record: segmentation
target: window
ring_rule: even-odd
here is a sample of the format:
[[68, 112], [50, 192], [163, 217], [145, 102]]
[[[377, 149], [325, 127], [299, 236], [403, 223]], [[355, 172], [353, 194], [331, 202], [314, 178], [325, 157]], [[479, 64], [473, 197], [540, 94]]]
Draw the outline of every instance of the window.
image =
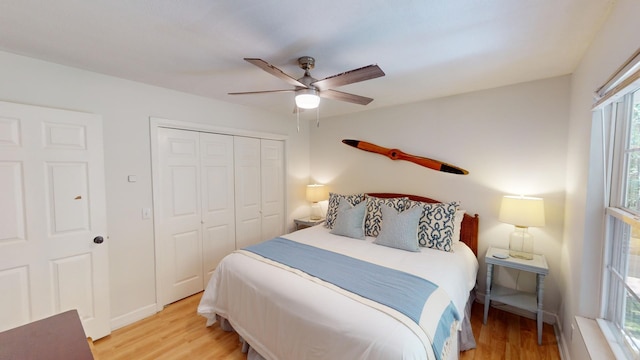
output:
[[640, 91], [636, 91], [632, 94], [627, 96], [631, 104], [630, 115], [624, 117], [629, 118], [627, 128], [628, 138], [625, 150], [625, 165], [626, 171], [624, 184], [625, 190], [624, 207], [632, 211], [637, 214], [640, 214], [640, 123]]
[[611, 125], [609, 148], [611, 152], [608, 181], [610, 190], [609, 205], [606, 210], [606, 219], [607, 223], [603, 296], [603, 317], [607, 321], [623, 350], [634, 359], [640, 356], [640, 91], [637, 87], [617, 100], [602, 108], [603, 120]]

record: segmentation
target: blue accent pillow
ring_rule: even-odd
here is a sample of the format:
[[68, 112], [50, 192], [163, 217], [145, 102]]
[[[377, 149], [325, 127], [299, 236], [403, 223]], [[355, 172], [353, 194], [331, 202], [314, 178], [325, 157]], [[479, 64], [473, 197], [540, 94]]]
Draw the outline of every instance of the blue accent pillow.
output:
[[339, 204], [336, 217], [334, 222], [333, 229], [329, 232], [336, 235], [349, 237], [362, 240], [365, 239], [364, 228], [364, 220], [366, 208], [364, 202], [361, 202], [355, 206], [352, 206], [346, 198], [341, 198]]
[[365, 222], [365, 235], [368, 236], [377, 237], [381, 228], [383, 219], [382, 218], [381, 207], [385, 206], [389, 206], [398, 212], [402, 211], [406, 208], [405, 204], [410, 200], [406, 197], [398, 198], [379, 198], [367, 195], [365, 195], [365, 199], [367, 206], [367, 212]]
[[449, 252], [453, 252], [453, 238], [455, 223], [455, 216], [458, 206], [458, 202], [444, 203], [428, 203], [416, 201], [408, 201], [407, 207], [416, 207], [422, 209], [422, 214], [418, 226], [418, 239], [420, 246], [426, 247]]
[[364, 200], [364, 194], [343, 195], [334, 193], [329, 193], [329, 197], [328, 206], [326, 217], [324, 225], [331, 230], [333, 228], [336, 217], [340, 199], [345, 198], [350, 204], [354, 206], [358, 204]]
[[383, 221], [383, 225], [374, 243], [377, 244], [400, 249], [415, 252], [420, 252], [417, 235], [418, 223], [423, 212], [421, 208], [417, 207], [412, 208], [399, 213], [394, 208], [384, 205], [380, 207]]

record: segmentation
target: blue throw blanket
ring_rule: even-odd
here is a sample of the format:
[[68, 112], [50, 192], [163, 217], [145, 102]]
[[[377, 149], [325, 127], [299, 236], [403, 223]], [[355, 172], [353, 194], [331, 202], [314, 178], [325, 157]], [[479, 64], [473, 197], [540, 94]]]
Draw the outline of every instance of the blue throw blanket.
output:
[[[427, 280], [408, 273], [374, 264], [337, 253], [281, 238], [274, 239], [242, 249], [301, 271], [310, 275], [337, 286], [345, 290], [393, 309], [403, 314], [419, 325], [425, 305], [438, 286]], [[453, 305], [450, 301], [439, 321], [435, 333], [430, 335], [432, 346], [437, 358], [441, 356], [446, 341], [449, 337], [453, 323], [461, 318]]]

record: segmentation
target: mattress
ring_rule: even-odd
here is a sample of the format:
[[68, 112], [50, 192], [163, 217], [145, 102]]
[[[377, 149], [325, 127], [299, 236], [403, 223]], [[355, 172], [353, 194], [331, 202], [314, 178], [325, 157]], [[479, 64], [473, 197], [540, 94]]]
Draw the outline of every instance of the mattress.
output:
[[[207, 318], [208, 326], [215, 322], [216, 314], [226, 318], [237, 332], [265, 359], [430, 359], [437, 358], [409, 326], [376, 308], [366, 305], [327, 286], [323, 286], [296, 273], [250, 257], [240, 252], [234, 252], [222, 260], [207, 286], [197, 312]], [[472, 251], [464, 243], [456, 242], [452, 253], [422, 247], [419, 252], [410, 252], [373, 244], [374, 237], [361, 240], [330, 234], [328, 228], [316, 226], [282, 236], [287, 239], [401, 271], [429, 280], [446, 292], [459, 314], [463, 316], [469, 293], [475, 286], [478, 263]], [[451, 358], [457, 358], [457, 335], [450, 338], [454, 343]]]

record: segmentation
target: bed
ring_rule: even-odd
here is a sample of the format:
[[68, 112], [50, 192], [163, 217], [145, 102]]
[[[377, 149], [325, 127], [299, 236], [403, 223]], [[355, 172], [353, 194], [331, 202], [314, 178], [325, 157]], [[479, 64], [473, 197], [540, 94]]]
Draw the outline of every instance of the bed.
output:
[[[458, 204], [441, 202], [421, 196], [387, 193], [347, 195], [330, 194], [327, 224], [304, 229], [230, 254], [221, 261], [208, 284], [198, 307], [198, 313], [207, 318], [207, 327], [218, 321], [223, 329], [238, 332], [249, 359], [457, 359], [460, 350], [476, 346], [470, 329], [469, 314], [478, 267], [477, 254], [478, 215], [472, 216], [460, 210]], [[436, 214], [435, 208], [451, 211], [451, 206], [455, 206], [456, 223], [438, 230], [451, 235], [448, 245], [422, 243], [420, 227], [428, 214]], [[418, 242], [422, 245], [415, 249], [405, 249], [384, 243], [385, 239], [404, 238], [402, 226], [414, 228], [418, 217]], [[339, 232], [354, 228], [353, 223], [345, 225], [345, 219], [358, 218], [362, 206], [367, 208], [360, 226], [365, 234], [346, 236]], [[362, 289], [366, 283], [381, 283], [384, 279], [392, 289]], [[429, 296], [414, 303], [412, 290]], [[386, 297], [400, 297], [400, 304], [394, 303]], [[442, 224], [438, 219], [433, 226], [440, 229]], [[400, 289], [400, 284], [406, 284], [406, 288]], [[432, 286], [423, 292], [423, 286]], [[380, 269], [383, 275], [375, 275]]]

